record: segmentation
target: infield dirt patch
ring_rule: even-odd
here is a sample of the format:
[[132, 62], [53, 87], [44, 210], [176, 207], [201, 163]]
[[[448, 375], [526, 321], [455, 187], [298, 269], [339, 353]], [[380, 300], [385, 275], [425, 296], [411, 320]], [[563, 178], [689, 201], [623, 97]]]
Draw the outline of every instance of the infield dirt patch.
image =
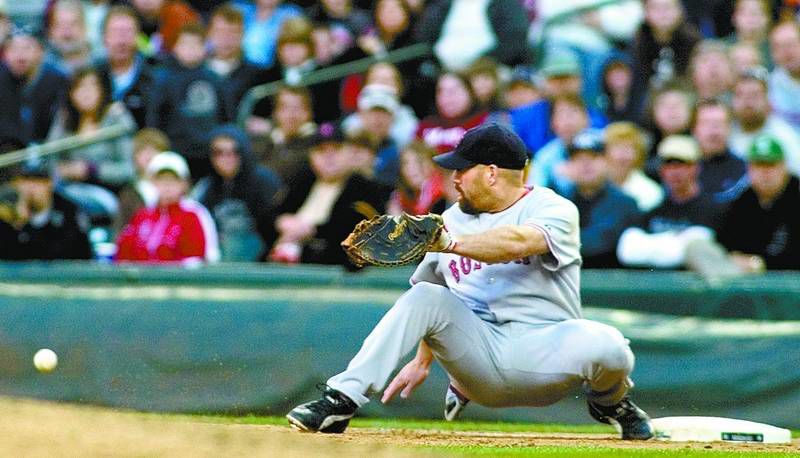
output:
[[600, 434], [525, 433], [359, 428], [352, 428], [342, 435], [303, 434], [282, 426], [229, 424], [153, 415], [76, 405], [0, 397], [0, 456], [52, 457], [67, 456], [181, 456], [204, 457], [233, 456], [368, 456], [372, 458], [433, 456], [407, 448], [417, 446], [452, 446], [515, 447], [560, 446], [595, 448], [691, 449], [706, 449], [732, 451], [800, 452], [800, 439], [789, 445], [716, 443], [676, 443], [655, 441], [639, 442], [622, 441], [612, 435]]

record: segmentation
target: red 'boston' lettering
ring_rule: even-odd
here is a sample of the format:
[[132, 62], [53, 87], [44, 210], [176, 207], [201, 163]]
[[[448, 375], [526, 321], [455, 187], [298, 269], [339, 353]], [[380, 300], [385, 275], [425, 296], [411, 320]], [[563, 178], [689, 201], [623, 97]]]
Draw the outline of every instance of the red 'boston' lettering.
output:
[[463, 275], [467, 275], [471, 272], [472, 268], [472, 259], [468, 258], [462, 256], [460, 259], [460, 263], [461, 271], [465, 274]]
[[455, 260], [451, 260], [448, 266], [456, 282], [460, 282], [460, 275], [457, 264]]

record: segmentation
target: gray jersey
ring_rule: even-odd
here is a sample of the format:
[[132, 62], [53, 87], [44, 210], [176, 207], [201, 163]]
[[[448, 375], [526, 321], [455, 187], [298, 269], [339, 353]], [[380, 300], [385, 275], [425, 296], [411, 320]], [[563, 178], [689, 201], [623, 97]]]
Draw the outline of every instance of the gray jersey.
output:
[[581, 317], [580, 294], [580, 240], [578, 211], [572, 203], [544, 187], [536, 187], [508, 209], [495, 213], [466, 214], [455, 204], [442, 214], [447, 228], [454, 235], [479, 233], [495, 228], [512, 225], [529, 225], [542, 231], [549, 247], [549, 253], [504, 263], [489, 264], [451, 253], [428, 253], [411, 277], [411, 284], [424, 281], [445, 285], [483, 320], [496, 323], [512, 321], [535, 324], [548, 323]]

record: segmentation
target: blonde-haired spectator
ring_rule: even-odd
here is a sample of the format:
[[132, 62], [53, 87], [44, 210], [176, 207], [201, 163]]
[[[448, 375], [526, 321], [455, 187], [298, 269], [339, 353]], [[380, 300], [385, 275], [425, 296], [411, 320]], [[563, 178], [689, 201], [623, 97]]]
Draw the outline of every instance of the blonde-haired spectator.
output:
[[656, 182], [647, 176], [642, 170], [647, 149], [644, 134], [634, 123], [622, 121], [610, 124], [605, 130], [605, 152], [608, 165], [609, 179], [616, 185], [635, 200], [640, 210], [644, 212], [650, 211], [663, 201], [664, 193], [662, 187]]

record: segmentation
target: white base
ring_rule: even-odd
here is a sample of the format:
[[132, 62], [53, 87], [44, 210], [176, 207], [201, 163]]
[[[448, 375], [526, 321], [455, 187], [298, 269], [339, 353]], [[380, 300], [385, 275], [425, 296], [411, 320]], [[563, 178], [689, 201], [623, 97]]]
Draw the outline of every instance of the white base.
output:
[[761, 423], [735, 419], [716, 417], [685, 416], [681, 417], [666, 417], [653, 419], [652, 423], [655, 430], [655, 436], [657, 440], [686, 442], [691, 441], [710, 442], [714, 441], [764, 443], [791, 443], [791, 434], [789, 430]]

